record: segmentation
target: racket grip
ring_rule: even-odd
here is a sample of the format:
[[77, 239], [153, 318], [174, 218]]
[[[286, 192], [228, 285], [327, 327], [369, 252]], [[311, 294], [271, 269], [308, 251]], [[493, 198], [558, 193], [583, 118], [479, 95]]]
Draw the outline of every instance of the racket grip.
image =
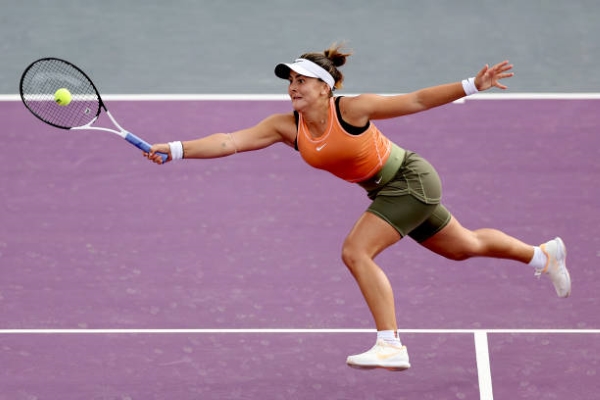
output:
[[[142, 139], [133, 134], [129, 132], [126, 133], [125, 140], [127, 141], [131, 144], [142, 150], [146, 152], [150, 152], [151, 148], [151, 145]], [[168, 155], [169, 154], [162, 153], [158, 152], [160, 153], [156, 153], [162, 158], [163, 163], [167, 161]]]

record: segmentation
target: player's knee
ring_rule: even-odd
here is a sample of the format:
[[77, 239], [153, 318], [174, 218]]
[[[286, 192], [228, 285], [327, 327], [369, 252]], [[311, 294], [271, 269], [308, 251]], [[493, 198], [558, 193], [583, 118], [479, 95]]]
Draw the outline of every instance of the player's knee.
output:
[[345, 241], [342, 247], [341, 256], [343, 262], [346, 266], [349, 269], [353, 272], [357, 270], [361, 264], [361, 259], [367, 256], [359, 248], [348, 241]]
[[347, 245], [349, 244], [344, 243], [342, 247], [341, 256], [341, 258], [343, 262], [347, 267], [351, 269], [351, 265], [355, 264], [355, 253], [351, 246]]
[[452, 251], [444, 254], [444, 257], [450, 260], [455, 261], [463, 261], [468, 259], [472, 257], [473, 256], [469, 253], [461, 251], [454, 250]]
[[447, 249], [445, 253], [443, 254], [445, 258], [455, 261], [463, 261], [481, 254], [481, 247], [480, 243], [476, 240], [468, 240], [470, 241], [465, 241], [459, 245], [454, 246], [451, 248]]
[[446, 246], [443, 255], [446, 258], [455, 261], [463, 261], [481, 255], [484, 247], [477, 232], [475, 231], [469, 231], [460, 238], [460, 239], [453, 242], [451, 246]]

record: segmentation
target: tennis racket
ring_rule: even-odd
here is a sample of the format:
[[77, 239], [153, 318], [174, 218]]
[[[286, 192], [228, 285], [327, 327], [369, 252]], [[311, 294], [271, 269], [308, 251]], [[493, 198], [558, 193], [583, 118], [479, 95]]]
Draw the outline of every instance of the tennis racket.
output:
[[[73, 130], [97, 130], [110, 132], [118, 135], [134, 146], [146, 152], [150, 151], [151, 145], [142, 139], [122, 128], [107, 109], [96, 87], [88, 76], [80, 69], [68, 61], [56, 58], [42, 58], [34, 62], [25, 69], [20, 82], [20, 93], [22, 101], [30, 112], [45, 123], [58, 128]], [[55, 95], [59, 89], [67, 89], [71, 101], [66, 105], [59, 105], [55, 99]], [[116, 129], [95, 125], [102, 111], [106, 114]], [[159, 153], [165, 163], [168, 155], [163, 153]]]

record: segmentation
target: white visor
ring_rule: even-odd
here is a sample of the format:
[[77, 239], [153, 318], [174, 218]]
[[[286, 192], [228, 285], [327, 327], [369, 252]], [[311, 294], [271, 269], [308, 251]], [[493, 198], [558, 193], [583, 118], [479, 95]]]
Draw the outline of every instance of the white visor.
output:
[[307, 59], [298, 58], [292, 63], [282, 63], [277, 65], [275, 69], [275, 75], [283, 79], [289, 79], [290, 70], [304, 76], [314, 78], [318, 78], [327, 83], [332, 90], [334, 89], [335, 81], [331, 74], [317, 64]]

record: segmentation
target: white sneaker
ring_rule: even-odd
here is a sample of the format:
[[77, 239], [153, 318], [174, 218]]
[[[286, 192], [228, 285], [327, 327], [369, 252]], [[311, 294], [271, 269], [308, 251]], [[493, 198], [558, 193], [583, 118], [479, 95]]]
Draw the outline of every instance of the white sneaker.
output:
[[543, 274], [547, 274], [551, 280], [558, 296], [564, 298], [569, 296], [571, 292], [571, 281], [569, 272], [566, 266], [566, 257], [567, 253], [565, 243], [558, 237], [541, 245], [540, 248], [547, 257], [548, 260], [544, 268], [537, 269], [535, 274], [538, 278]]
[[348, 366], [361, 369], [367, 369], [382, 368], [393, 371], [402, 371], [410, 368], [409, 358], [406, 346], [399, 347], [386, 343], [383, 339], [378, 339], [375, 345], [368, 351], [361, 354], [349, 356], [347, 359]]

